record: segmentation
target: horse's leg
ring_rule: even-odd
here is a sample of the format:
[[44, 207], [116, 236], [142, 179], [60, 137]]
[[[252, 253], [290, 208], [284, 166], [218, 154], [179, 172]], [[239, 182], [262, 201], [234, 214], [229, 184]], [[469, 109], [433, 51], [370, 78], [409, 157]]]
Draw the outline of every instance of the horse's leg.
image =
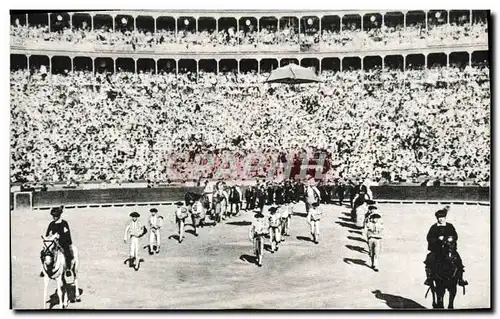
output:
[[47, 292], [48, 286], [50, 279], [48, 276], [48, 275], [45, 274], [43, 278], [44, 278], [44, 283], [43, 304], [43, 309], [46, 309], [47, 299]]
[[64, 275], [62, 275], [61, 278], [61, 284], [62, 298], [63, 308], [67, 308], [68, 306], [68, 284]]
[[434, 310], [437, 306], [436, 302], [436, 298], [435, 287], [434, 287], [429, 288], [431, 289], [432, 295], [432, 307]]
[[450, 283], [448, 288], [449, 294], [449, 300], [448, 309], [454, 309], [454, 300], [456, 296], [457, 290], [457, 281], [455, 280]]
[[443, 283], [441, 281], [440, 283], [436, 283], [437, 305], [436, 308], [443, 309], [444, 307], [444, 300], [443, 302], [445, 292], [445, 288]]
[[56, 279], [57, 289], [57, 293], [59, 300], [60, 309], [62, 309], [64, 308], [63, 303], [62, 286], [62, 279], [61, 279], [64, 274], [64, 270], [63, 273]]

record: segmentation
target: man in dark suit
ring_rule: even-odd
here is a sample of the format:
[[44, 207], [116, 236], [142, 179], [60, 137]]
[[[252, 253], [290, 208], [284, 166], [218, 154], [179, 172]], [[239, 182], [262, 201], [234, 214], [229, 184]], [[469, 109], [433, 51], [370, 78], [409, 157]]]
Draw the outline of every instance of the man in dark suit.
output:
[[282, 182], [278, 184], [277, 183], [275, 190], [275, 201], [277, 205], [281, 205], [284, 203], [283, 196], [284, 190], [283, 186], [283, 182]]
[[293, 198], [293, 188], [290, 180], [288, 180], [285, 182], [284, 189], [285, 199], [285, 203], [289, 204], [290, 203], [292, 202]]
[[252, 186], [250, 186], [246, 189], [245, 194], [245, 198], [246, 204], [245, 209], [246, 211], [251, 210], [253, 209], [252, 202], [254, 190], [254, 187]]
[[[346, 188], [342, 180], [338, 180], [336, 183], [336, 187], [335, 192], [337, 196], [339, 201], [339, 205], [342, 206], [343, 204], [344, 196]], [[352, 203], [352, 200], [351, 201]], [[351, 205], [352, 207], [352, 204]]]
[[273, 182], [268, 182], [266, 192], [267, 190], [267, 205], [272, 205], [274, 202], [274, 191], [275, 193], [274, 187], [272, 183]]

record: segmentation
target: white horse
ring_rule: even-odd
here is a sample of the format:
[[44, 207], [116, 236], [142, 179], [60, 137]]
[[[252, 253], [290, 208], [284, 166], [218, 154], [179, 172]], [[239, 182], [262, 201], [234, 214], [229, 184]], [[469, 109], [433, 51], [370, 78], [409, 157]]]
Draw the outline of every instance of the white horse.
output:
[[[57, 294], [59, 299], [60, 309], [68, 308], [68, 287], [65, 275], [67, 270], [66, 259], [58, 243], [57, 238], [47, 239], [42, 236], [43, 241], [45, 246], [41, 253], [41, 259], [43, 270], [44, 286], [43, 309], [46, 309], [47, 293], [48, 285], [51, 279], [56, 281], [57, 287]], [[79, 292], [77, 274], [79, 266], [78, 250], [75, 245], [73, 245], [74, 259], [72, 263], [70, 271], [71, 271], [74, 277], [75, 293], [75, 299], [78, 303], [81, 301]], [[50, 243], [47, 247], [46, 243]]]

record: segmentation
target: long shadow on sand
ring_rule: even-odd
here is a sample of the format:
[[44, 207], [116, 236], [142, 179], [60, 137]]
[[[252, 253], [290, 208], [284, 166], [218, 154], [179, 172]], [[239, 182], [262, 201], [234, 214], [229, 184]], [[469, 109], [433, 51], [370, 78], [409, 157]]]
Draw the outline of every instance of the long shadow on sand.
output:
[[348, 222], [352, 223], [352, 219], [350, 218], [342, 217], [338, 217], [338, 219], [344, 221], [344, 222]]
[[179, 240], [179, 236], [178, 234], [174, 234], [172, 235], [171, 235], [167, 238], [169, 239], [173, 239], [177, 241]]
[[[49, 305], [49, 309], [53, 309], [54, 307], [59, 306], [59, 298], [57, 294], [57, 288], [52, 295], [51, 294], [48, 301]], [[67, 297], [70, 303], [74, 303], [76, 302], [75, 297], [75, 287], [71, 285], [66, 285], [65, 289], [68, 289], [68, 295]], [[79, 291], [80, 297], [83, 293], [83, 289], [79, 288]]]
[[247, 255], [249, 254], [244, 254], [239, 257], [240, 260], [253, 264], [256, 264], [256, 266], [258, 261], [256, 257], [257, 256]]
[[356, 264], [362, 266], [364, 266], [371, 269], [371, 268], [365, 261], [360, 259], [344, 258], [343, 261], [348, 264]]
[[372, 292], [378, 300], [379, 299], [384, 300], [389, 307], [393, 309], [426, 309], [425, 307], [414, 301], [410, 299], [395, 295], [387, 294], [383, 293], [379, 290], [378, 289], [373, 291]]
[[366, 243], [366, 240], [362, 238], [359, 237], [347, 236], [348, 239], [364, 243]]
[[348, 230], [349, 233], [355, 234], [362, 235], [362, 231], [358, 230]]
[[356, 224], [343, 222], [336, 221], [335, 223], [340, 225], [345, 228], [349, 228], [355, 230], [359, 229], [354, 225]]
[[[265, 251], [272, 252], [271, 247], [271, 245], [269, 244], [264, 244], [264, 249]], [[276, 251], [279, 249], [277, 245], [276, 248], [277, 246]]]
[[230, 222], [224, 223], [228, 225], [243, 226], [250, 226], [251, 224], [251, 222], [249, 221], [239, 221], [235, 222]]
[[301, 241], [312, 242], [313, 242], [312, 238], [303, 236], [298, 236], [295, 238]]
[[368, 254], [368, 251], [364, 248], [357, 246], [349, 245], [345, 245], [347, 248], [353, 251], [360, 252], [358, 253]]

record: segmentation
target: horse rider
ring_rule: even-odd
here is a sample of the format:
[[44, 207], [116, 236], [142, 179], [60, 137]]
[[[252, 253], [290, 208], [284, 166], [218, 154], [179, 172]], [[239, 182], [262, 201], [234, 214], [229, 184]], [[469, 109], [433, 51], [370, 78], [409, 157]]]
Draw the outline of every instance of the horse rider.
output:
[[[66, 265], [67, 269], [66, 274], [67, 277], [71, 276], [71, 272], [72, 264], [74, 261], [74, 253], [72, 245], [72, 240], [69, 225], [66, 220], [59, 218], [63, 212], [63, 206], [52, 208], [50, 213], [54, 220], [50, 222], [46, 232], [45, 239], [50, 240], [58, 239], [59, 249], [61, 249], [65, 257], [66, 261]], [[41, 271], [40, 276], [42, 277], [45, 275]]]
[[[248, 234], [249, 238], [253, 243], [254, 250], [256, 253], [257, 249], [257, 243], [256, 238], [259, 237], [263, 238], [267, 232], [268, 230], [268, 224], [265, 217], [260, 209], [256, 208], [258, 209], [254, 209], [255, 214]], [[260, 262], [258, 264], [260, 268], [262, 265]]]
[[[428, 250], [430, 251], [427, 256], [425, 262], [425, 269], [427, 278], [424, 284], [430, 286], [432, 283], [433, 274], [436, 256], [439, 252], [442, 242], [448, 237], [453, 237], [455, 241], [458, 241], [458, 235], [455, 228], [451, 223], [447, 223], [446, 219], [449, 207], [437, 211], [435, 215], [437, 222], [431, 226], [427, 234]], [[467, 281], [463, 279], [464, 266], [460, 255], [456, 251], [457, 257], [458, 277], [458, 285], [463, 286], [468, 285]]]
[[136, 268], [134, 269], [138, 270], [139, 256], [139, 238], [145, 234], [145, 227], [141, 226], [140, 222], [138, 220], [140, 214], [136, 212], [132, 212], [129, 216], [133, 219], [127, 224], [124, 235], [124, 244], [130, 236], [130, 250], [129, 267], [133, 267], [135, 261], [137, 261]]
[[349, 192], [350, 207], [353, 208], [354, 208], [354, 200], [359, 191], [360, 190], [359, 185], [355, 184], [350, 178], [347, 185], [348, 194]]
[[[162, 224], [161, 220], [163, 217], [157, 215], [158, 210], [155, 208], [151, 208], [150, 211], [151, 214], [148, 221], [151, 232], [150, 233], [150, 248], [151, 254], [155, 253], [156, 252], [158, 254], [160, 250], [161, 241], [160, 232], [161, 224]], [[153, 248], [156, 247], [155, 251]]]
[[371, 259], [371, 267], [374, 271], [378, 272], [378, 262], [380, 254], [381, 248], [382, 235], [384, 227], [381, 217], [378, 213], [374, 212], [377, 208], [374, 206], [370, 206], [372, 212], [369, 216], [366, 225], [365, 229], [368, 245], [369, 251], [369, 255]]

